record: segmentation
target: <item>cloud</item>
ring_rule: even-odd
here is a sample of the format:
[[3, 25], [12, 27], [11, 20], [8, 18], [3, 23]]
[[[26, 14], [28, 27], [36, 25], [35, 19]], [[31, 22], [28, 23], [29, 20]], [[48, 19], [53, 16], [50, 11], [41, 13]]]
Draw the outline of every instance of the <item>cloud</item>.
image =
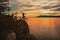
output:
[[17, 9], [17, 1], [14, 0], [10, 0], [9, 2], [9, 6], [11, 10], [12, 11], [13, 11]]
[[25, 4], [21, 4], [20, 6], [31, 7], [34, 5]]
[[43, 9], [50, 9], [52, 7], [48, 6], [43, 6]]
[[55, 11], [60, 11], [60, 8], [56, 8], [58, 9], [55, 9]]
[[47, 6], [43, 6], [43, 9], [47, 9], [51, 11], [60, 11], [60, 4], [55, 4], [57, 5], [49, 6], [51, 5]]
[[52, 6], [52, 8], [59, 7], [60, 7], [60, 4], [59, 4]]
[[50, 10], [56, 11], [60, 11], [60, 5], [58, 4], [56, 5], [51, 7]]
[[60, 7], [56, 7], [58, 8], [51, 9], [51, 11], [60, 11]]
[[[12, 3], [9, 4], [12, 11], [16, 11], [15, 10], [19, 11], [20, 9], [24, 10], [22, 9], [27, 9], [27, 11], [38, 11], [39, 10], [40, 12], [41, 9], [40, 8], [44, 9], [44, 10], [48, 10], [53, 11], [54, 10], [55, 11], [59, 11], [60, 9], [60, 8], [57, 7], [60, 7], [59, 1], [55, 1], [55, 0], [54, 1], [52, 0], [48, 2], [48, 0], [34, 0], [36, 1], [32, 0], [27, 0], [29, 1], [25, 0], [27, 1], [23, 0], [11, 0], [10, 2]], [[41, 6], [42, 6], [42, 7], [41, 8]], [[43, 10], [42, 10], [42, 11], [43, 11]]]

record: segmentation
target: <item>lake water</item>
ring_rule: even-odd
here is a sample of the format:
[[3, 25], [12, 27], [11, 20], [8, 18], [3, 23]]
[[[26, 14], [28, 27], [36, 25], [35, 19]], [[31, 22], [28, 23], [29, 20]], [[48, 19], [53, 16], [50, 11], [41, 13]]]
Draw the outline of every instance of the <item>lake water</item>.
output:
[[60, 37], [60, 18], [28, 18], [27, 20], [28, 26], [29, 24], [30, 33], [35, 35], [36, 37], [41, 38], [55, 38], [53, 39], [57, 38], [56, 39]]

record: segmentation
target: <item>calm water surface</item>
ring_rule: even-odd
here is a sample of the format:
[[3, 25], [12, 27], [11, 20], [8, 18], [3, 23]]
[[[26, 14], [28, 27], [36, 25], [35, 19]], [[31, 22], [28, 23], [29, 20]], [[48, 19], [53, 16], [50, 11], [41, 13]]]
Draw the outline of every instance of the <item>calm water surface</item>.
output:
[[29, 24], [30, 33], [33, 34], [38, 37], [45, 37], [52, 38], [56, 38], [60, 37], [59, 34], [60, 36], [60, 30], [59, 32], [60, 28], [60, 18], [28, 18], [27, 20], [28, 26]]

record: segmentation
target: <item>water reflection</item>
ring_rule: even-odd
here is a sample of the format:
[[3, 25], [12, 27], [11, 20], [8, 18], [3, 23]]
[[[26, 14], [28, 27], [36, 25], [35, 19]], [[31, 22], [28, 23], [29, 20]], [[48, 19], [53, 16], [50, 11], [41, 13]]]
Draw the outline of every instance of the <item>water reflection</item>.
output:
[[[59, 32], [60, 28], [60, 18], [28, 18], [27, 22], [28, 22], [30, 30], [31, 33], [40, 38], [46, 38], [44, 37], [49, 38], [53, 38], [56, 39], [54, 38], [58, 39], [60, 36], [60, 30]], [[59, 35], [59, 36], [58, 37], [58, 35]]]

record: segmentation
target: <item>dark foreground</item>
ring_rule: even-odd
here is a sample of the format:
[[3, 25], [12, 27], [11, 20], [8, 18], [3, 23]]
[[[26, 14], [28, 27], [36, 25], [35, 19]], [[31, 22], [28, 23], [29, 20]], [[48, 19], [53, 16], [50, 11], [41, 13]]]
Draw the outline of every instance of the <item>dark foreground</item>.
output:
[[12, 14], [12, 16], [8, 15], [0, 14], [0, 40], [36, 40], [34, 36], [35, 35], [30, 34], [29, 27], [26, 21], [24, 20], [22, 19], [24, 18], [17, 20], [17, 17], [14, 17], [14, 19]]

